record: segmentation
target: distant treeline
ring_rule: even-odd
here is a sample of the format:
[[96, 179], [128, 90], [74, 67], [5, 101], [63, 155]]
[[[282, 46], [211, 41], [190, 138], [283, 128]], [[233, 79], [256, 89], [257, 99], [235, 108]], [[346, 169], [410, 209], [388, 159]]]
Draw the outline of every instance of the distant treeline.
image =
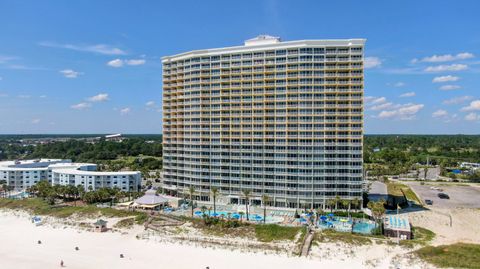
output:
[[97, 162], [103, 160], [114, 160], [120, 157], [136, 156], [143, 155], [158, 157], [162, 157], [162, 151], [161, 136], [151, 137], [145, 137], [129, 137], [122, 142], [117, 142], [101, 140], [95, 143], [88, 143], [85, 141], [72, 139], [65, 142], [54, 142], [46, 144], [32, 145], [27, 145], [9, 140], [0, 140], [0, 160], [4, 160], [42, 158], [55, 158], [70, 159], [76, 162]]
[[[445, 167], [454, 166], [460, 161], [480, 162], [480, 135], [365, 135], [364, 146], [364, 160], [366, 164], [382, 164], [387, 165], [394, 169], [406, 169], [414, 163], [426, 164], [427, 160], [431, 164], [439, 164]], [[104, 160], [114, 160], [120, 157], [138, 156], [143, 155], [157, 157], [162, 157], [162, 135], [126, 135], [123, 142], [111, 142], [103, 140], [93, 144], [87, 142], [80, 139], [88, 136], [82, 135], [68, 136], [73, 139], [63, 142], [56, 142], [45, 144], [40, 144], [35, 146], [22, 144], [19, 140], [61, 137], [63, 138], [67, 135], [0, 135], [0, 160], [10, 159], [45, 158], [65, 158], [80, 162], [96, 162]], [[89, 135], [90, 138], [102, 135]]]
[[398, 174], [407, 172], [413, 168], [415, 164], [427, 165], [440, 165], [440, 168], [457, 167], [459, 162], [480, 162], [480, 136], [476, 135], [366, 135], [364, 145], [364, 162], [370, 172], [370, 175]]

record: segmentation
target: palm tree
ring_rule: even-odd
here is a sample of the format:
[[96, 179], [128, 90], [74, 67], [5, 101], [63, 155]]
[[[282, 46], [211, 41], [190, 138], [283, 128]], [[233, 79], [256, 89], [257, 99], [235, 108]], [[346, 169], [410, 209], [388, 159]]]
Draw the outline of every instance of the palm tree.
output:
[[355, 198], [351, 201], [351, 205], [357, 210], [359, 209], [360, 205], [360, 199], [356, 198]]
[[243, 189], [245, 190], [242, 190], [243, 195], [245, 198], [246, 212], [247, 222], [249, 219], [249, 210], [248, 205], [249, 207], [249, 202], [251, 195], [251, 190], [247, 189]]
[[246, 213], [242, 212], [239, 212], [240, 218], [240, 220], [243, 220], [243, 215]]
[[324, 212], [322, 208], [320, 207], [316, 209], [316, 222], [318, 222], [318, 220], [320, 217], [320, 216], [324, 214]]
[[214, 215], [212, 216], [216, 216], [216, 200], [218, 192], [219, 191], [217, 187], [211, 187], [211, 192], [213, 200], [213, 207]]
[[371, 201], [367, 204], [367, 207], [371, 210], [373, 218], [375, 219], [376, 224], [378, 224], [378, 220], [381, 219], [385, 212], [386, 211], [384, 206], [385, 202], [382, 198], [381, 200], [375, 202]]
[[333, 212], [333, 207], [334, 207], [336, 203], [335, 199], [328, 199], [327, 201], [327, 205], [330, 209], [331, 213]]
[[267, 204], [270, 200], [270, 197], [268, 195], [264, 194], [263, 196], [262, 194], [262, 204], [264, 208], [263, 221], [265, 225], [266, 222], [266, 208]]
[[4, 183], [2, 185], [3, 196], [6, 197], [7, 197], [7, 185], [8, 184]]
[[350, 217], [349, 213], [350, 205], [351, 201], [346, 199], [342, 199], [341, 198], [340, 203], [342, 206], [342, 207], [347, 209], [347, 216]]
[[202, 216], [204, 217], [206, 216], [205, 212], [206, 214], [207, 208], [204, 204], [201, 208]]
[[335, 209], [338, 210], [339, 204], [339, 203], [341, 200], [341, 198], [337, 195], [334, 200], [335, 202]]
[[193, 197], [195, 193], [195, 188], [191, 185], [188, 190], [189, 192], [191, 207], [191, 216], [193, 219], [194, 212], [194, 208]]

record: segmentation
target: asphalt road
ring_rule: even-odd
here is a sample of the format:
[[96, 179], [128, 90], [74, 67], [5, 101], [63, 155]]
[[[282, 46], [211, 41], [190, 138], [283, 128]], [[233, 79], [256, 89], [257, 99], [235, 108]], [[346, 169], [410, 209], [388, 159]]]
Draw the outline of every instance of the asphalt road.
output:
[[371, 181], [370, 189], [369, 194], [369, 200], [372, 201], [377, 201], [381, 199], [386, 200], [387, 200], [388, 195], [387, 188], [386, 184], [383, 183], [378, 181]]
[[[425, 207], [440, 208], [480, 208], [480, 187], [451, 185], [452, 186], [436, 185], [421, 185], [417, 182], [413, 183], [413, 182], [409, 184], [412, 189], [416, 192], [419, 197], [423, 202], [428, 199], [433, 201], [433, 205], [429, 206], [428, 205]], [[441, 191], [449, 195], [451, 199], [440, 199], [437, 194], [441, 192], [430, 188], [434, 186], [444, 190]]]

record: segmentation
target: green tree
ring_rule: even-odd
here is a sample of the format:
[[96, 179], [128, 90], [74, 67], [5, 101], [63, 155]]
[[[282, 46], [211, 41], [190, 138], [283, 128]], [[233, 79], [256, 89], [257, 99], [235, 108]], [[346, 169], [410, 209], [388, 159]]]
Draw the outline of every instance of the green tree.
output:
[[328, 199], [326, 202], [327, 206], [330, 208], [331, 214], [333, 211], [333, 209], [336, 204], [336, 200], [334, 199]]
[[217, 187], [211, 187], [211, 193], [213, 201], [213, 206], [214, 216], [216, 216], [216, 201], [219, 190]]
[[193, 198], [194, 196], [196, 191], [195, 188], [191, 185], [188, 190], [190, 198], [191, 210], [191, 216], [193, 219], [194, 211], [194, 202]]
[[337, 197], [336, 195], [334, 199], [335, 201], [335, 209], [338, 210], [340, 201], [341, 201], [341, 199], [338, 194]]
[[245, 199], [246, 213], [247, 222], [249, 219], [249, 203], [251, 196], [251, 190], [247, 189], [243, 189], [245, 190], [242, 190], [242, 193]]
[[350, 217], [350, 208], [351, 200], [345, 199], [341, 199], [340, 202], [341, 206], [342, 204], [343, 209], [346, 209], [347, 213], [347, 216]]
[[373, 218], [378, 225], [378, 221], [382, 218], [386, 211], [384, 206], [385, 202], [385, 201], [381, 199], [381, 200], [374, 202], [375, 201], [370, 201], [367, 205], [367, 207], [371, 210]]
[[359, 209], [361, 204], [361, 200], [358, 198], [354, 198], [351, 202], [351, 204], [355, 210], [358, 210]]
[[263, 213], [263, 222], [265, 225], [266, 221], [266, 209], [267, 205], [270, 201], [270, 197], [268, 195], [264, 194], [262, 196]]

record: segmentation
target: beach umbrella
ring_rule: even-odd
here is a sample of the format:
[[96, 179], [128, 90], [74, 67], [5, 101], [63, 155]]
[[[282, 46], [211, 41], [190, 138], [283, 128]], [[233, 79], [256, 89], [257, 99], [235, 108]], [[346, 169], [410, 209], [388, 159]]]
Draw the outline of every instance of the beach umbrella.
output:
[[334, 214], [333, 213], [329, 213], [328, 216], [329, 217], [334, 217]]
[[263, 218], [261, 216], [257, 215], [255, 215], [254, 218], [254, 220], [259, 221], [263, 220]]
[[322, 216], [319, 218], [323, 221], [327, 220], [327, 216], [322, 215]]
[[194, 214], [198, 216], [202, 215], [202, 212], [200, 211], [196, 211]]
[[235, 219], [239, 219], [240, 217], [241, 216], [237, 213], [235, 213], [230, 216]]

